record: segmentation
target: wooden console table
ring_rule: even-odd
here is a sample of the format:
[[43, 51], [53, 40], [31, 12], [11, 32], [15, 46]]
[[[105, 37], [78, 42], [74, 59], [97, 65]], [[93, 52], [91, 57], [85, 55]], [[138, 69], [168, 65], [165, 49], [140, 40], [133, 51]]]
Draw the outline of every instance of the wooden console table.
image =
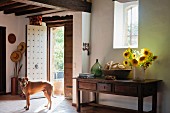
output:
[[[88, 79], [76, 78], [77, 84], [77, 111], [80, 112], [81, 110], [81, 104], [83, 103], [80, 103], [80, 93], [81, 89], [83, 91], [94, 92], [95, 94], [96, 95], [100, 94], [98, 93], [103, 93], [110, 94], [128, 96], [137, 97], [138, 99], [138, 113], [143, 113], [143, 101], [144, 97], [151, 96], [152, 96], [152, 113], [156, 113], [157, 107], [157, 87], [159, 82], [161, 82], [161, 80], [157, 80], [151, 79], [140, 82], [135, 81], [131, 80], [113, 80], [95, 79]], [[98, 104], [98, 96], [97, 96], [96, 97], [94, 102]]]

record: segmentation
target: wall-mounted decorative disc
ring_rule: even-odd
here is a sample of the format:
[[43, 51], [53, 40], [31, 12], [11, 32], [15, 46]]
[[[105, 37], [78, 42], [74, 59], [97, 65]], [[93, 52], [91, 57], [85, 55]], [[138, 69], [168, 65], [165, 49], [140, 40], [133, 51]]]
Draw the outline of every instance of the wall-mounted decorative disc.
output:
[[12, 33], [11, 32], [8, 36], [8, 39], [9, 43], [13, 44], [13, 42], [14, 44], [16, 40], [16, 36]]

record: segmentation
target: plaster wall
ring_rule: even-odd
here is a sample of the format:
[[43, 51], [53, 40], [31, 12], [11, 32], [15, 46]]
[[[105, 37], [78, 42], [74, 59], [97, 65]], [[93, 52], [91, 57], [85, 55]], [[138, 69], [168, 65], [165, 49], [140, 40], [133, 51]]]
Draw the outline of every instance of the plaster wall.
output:
[[[78, 12], [73, 14], [73, 77], [78, 77], [79, 75], [79, 73], [87, 73], [89, 72], [90, 56], [87, 55], [87, 51], [84, 51], [82, 50], [83, 46], [83, 42], [88, 43], [90, 42], [90, 32], [91, 14], [89, 13], [82, 12]], [[73, 79], [73, 98], [72, 102], [75, 103], [76, 103], [76, 80]], [[84, 99], [81, 101], [86, 102], [87, 102], [89, 97], [90, 96], [86, 93], [83, 93], [82, 98]]]
[[[80, 73], [82, 72], [82, 13], [80, 12], [76, 12], [78, 13], [74, 13], [73, 16], [73, 77], [77, 77], [79, 74]], [[72, 102], [75, 103], [76, 103], [76, 81], [77, 80], [73, 79], [73, 98]]]
[[[82, 12], [82, 46], [84, 42], [85, 43], [89, 43], [90, 45], [90, 32], [91, 28], [90, 30], [91, 25], [90, 27], [91, 21], [91, 14], [90, 13]], [[88, 51], [86, 50], [84, 51], [82, 51], [82, 72], [84, 73], [88, 73], [89, 71], [89, 65], [90, 61], [89, 63], [90, 59], [89, 61], [90, 57], [90, 55], [88, 55]], [[89, 50], [90, 52], [90, 49]]]
[[[25, 25], [28, 24], [29, 20], [26, 18], [22, 16], [20, 16], [18, 17], [13, 14], [5, 15], [4, 16], [3, 12], [0, 12], [0, 26], [6, 27], [6, 93], [11, 92], [11, 77], [13, 76], [14, 72], [14, 62], [11, 61], [10, 56], [13, 51], [17, 49], [18, 44], [21, 42], [25, 42]], [[10, 44], [8, 41], [8, 36], [10, 33], [14, 33], [16, 37], [16, 42], [14, 44]], [[25, 74], [25, 57], [24, 54], [21, 62], [23, 65], [22, 69], [20, 73], [20, 76], [24, 76]]]
[[170, 12], [169, 14], [170, 6], [170, 1], [168, 0], [140, 0], [139, 15], [139, 47], [145, 47], [150, 48], [157, 56], [158, 54], [158, 59], [152, 66], [148, 68], [147, 74], [149, 75], [148, 78], [152, 78], [164, 80], [163, 81], [162, 85], [159, 90], [158, 105], [158, 113], [170, 113], [169, 105], [170, 103], [170, 75], [169, 71], [170, 59], [170, 54], [168, 51], [170, 47], [170, 43], [169, 45], [170, 39]]
[[[158, 99], [158, 113], [169, 113], [170, 109], [168, 108], [170, 96], [170, 84], [169, 67], [170, 63], [169, 59], [170, 54], [167, 49], [170, 48], [169, 41], [170, 43], [170, 15], [169, 11], [170, 1], [168, 0], [139, 0], [139, 49], [144, 48], [148, 48], [156, 55], [158, 55], [158, 60], [153, 63], [146, 71], [147, 76], [145, 77], [147, 78], [160, 79], [164, 81], [159, 88]], [[92, 17], [91, 26], [91, 47], [90, 66], [92, 66], [97, 58], [98, 58], [103, 67], [106, 62], [111, 61], [122, 63], [123, 59], [122, 53], [123, 53], [125, 49], [113, 49], [113, 37], [114, 15], [114, 5], [112, 0], [96, 0], [92, 1], [92, 5], [93, 3], [91, 19]], [[100, 94], [100, 103], [103, 104], [110, 105], [127, 108], [133, 109], [137, 109], [137, 99], [132, 97], [118, 96], [113, 96], [104, 94]], [[151, 97], [149, 97], [144, 99], [144, 110], [151, 110]]]

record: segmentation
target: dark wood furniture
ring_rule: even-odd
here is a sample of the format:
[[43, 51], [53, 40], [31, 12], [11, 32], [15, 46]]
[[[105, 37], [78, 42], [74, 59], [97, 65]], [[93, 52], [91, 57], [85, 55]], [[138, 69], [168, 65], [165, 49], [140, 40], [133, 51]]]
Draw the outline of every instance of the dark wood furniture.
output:
[[156, 113], [157, 107], [157, 87], [159, 82], [161, 82], [161, 80], [157, 80], [151, 79], [143, 81], [138, 82], [140, 81], [126, 80], [113, 80], [95, 79], [86, 79], [78, 78], [76, 79], [77, 83], [77, 111], [80, 112], [81, 110], [81, 104], [83, 104], [84, 103], [80, 103], [80, 91], [83, 91], [94, 92], [96, 97], [94, 102], [97, 104], [98, 104], [98, 94], [101, 93], [111, 94], [118, 95], [128, 96], [137, 97], [138, 99], [138, 113], [143, 113], [143, 101], [144, 97], [151, 96], [152, 96], [152, 113]]

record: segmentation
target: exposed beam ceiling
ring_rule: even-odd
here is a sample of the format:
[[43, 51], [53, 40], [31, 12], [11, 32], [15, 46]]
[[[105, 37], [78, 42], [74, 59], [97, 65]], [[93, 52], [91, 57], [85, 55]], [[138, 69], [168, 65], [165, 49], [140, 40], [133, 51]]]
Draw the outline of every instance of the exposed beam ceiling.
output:
[[48, 17], [44, 17], [43, 16], [42, 21], [45, 22], [48, 27], [52, 27], [56, 26], [54, 27], [59, 26], [63, 26], [65, 23], [73, 21], [73, 16], [72, 15], [68, 15], [66, 16], [60, 16], [62, 17], [58, 16]]
[[64, 22], [62, 21], [68, 21], [73, 19], [73, 16], [72, 15], [68, 15], [66, 16], [60, 16], [62, 17], [58, 16], [48, 17], [43, 17], [42, 20], [43, 22], [47, 23], [60, 22], [58, 21], [62, 22], [60, 21]]
[[31, 16], [38, 15], [42, 15], [54, 13], [67, 11], [71, 11], [75, 12], [76, 11], [91, 12], [91, 8], [92, 6], [90, 2], [88, 2], [80, 0], [0, 0], [0, 11], [4, 11], [4, 14], [10, 14], [15, 13], [16, 16], [24, 15]]
[[131, 2], [134, 1], [139, 1], [137, 0], [114, 0], [112, 1], [117, 1], [121, 3]]

